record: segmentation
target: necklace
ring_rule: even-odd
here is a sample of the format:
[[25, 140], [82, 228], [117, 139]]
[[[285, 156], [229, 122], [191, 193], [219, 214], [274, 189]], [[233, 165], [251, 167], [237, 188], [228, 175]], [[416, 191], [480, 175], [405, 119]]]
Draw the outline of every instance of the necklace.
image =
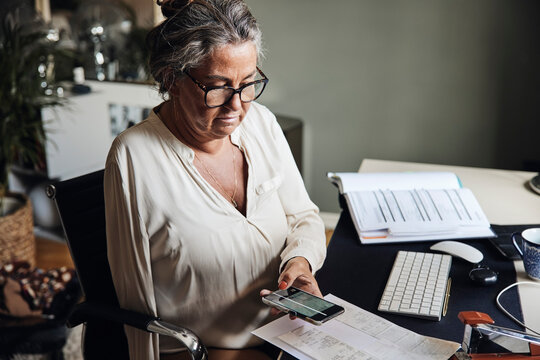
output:
[[227, 193], [223, 187], [203, 161], [199, 158], [195, 152], [194, 155], [203, 167], [208, 175], [212, 178], [213, 182], [217, 185], [222, 192], [224, 194], [228, 197], [235, 208], [239, 207], [238, 206], [238, 205], [234, 198], [235, 198], [237, 190], [237, 178], [235, 162], [235, 156], [234, 147], [231, 147], [233, 159], [232, 158], [234, 173], [234, 188], [232, 196]]

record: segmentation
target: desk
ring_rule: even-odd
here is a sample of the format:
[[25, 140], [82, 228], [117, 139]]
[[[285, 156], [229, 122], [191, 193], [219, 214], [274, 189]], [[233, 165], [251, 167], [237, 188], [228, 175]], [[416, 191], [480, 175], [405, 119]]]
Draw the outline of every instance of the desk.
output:
[[[360, 172], [433, 171], [450, 171], [458, 175], [464, 186], [472, 190], [491, 224], [501, 225], [522, 224], [540, 224], [540, 196], [528, 188], [528, 181], [536, 174], [531, 172], [452, 166], [402, 162], [365, 159], [360, 166]], [[519, 291], [522, 310], [526, 325], [538, 331], [540, 327], [540, 307], [538, 307], [538, 296], [540, 289], [533, 287], [520, 287]], [[522, 261], [515, 261], [515, 266], [518, 281], [531, 281], [524, 272]]]
[[[454, 259], [450, 275], [453, 279], [448, 314], [439, 322], [377, 312], [377, 305], [385, 285], [398, 248], [414, 251], [428, 251], [432, 242], [422, 242], [402, 244], [361, 245], [346, 206], [345, 205], [328, 248], [328, 253], [325, 263], [316, 276], [323, 294], [331, 293], [393, 322], [421, 334], [461, 342], [464, 326], [457, 318], [457, 312], [465, 310], [473, 310], [486, 312], [493, 317], [497, 325], [509, 327], [516, 329], [520, 327], [495, 308], [495, 297], [500, 290], [518, 280], [528, 281], [520, 261], [513, 264], [501, 255], [487, 239], [466, 240], [484, 253], [489, 265], [496, 269], [507, 269], [500, 272], [498, 284], [488, 287], [480, 287], [471, 283], [468, 278], [468, 273], [472, 266], [461, 259]], [[451, 171], [458, 175], [465, 187], [470, 188], [476, 196], [491, 223], [501, 225], [540, 224], [540, 197], [527, 188], [526, 183], [535, 173], [512, 171], [385, 161], [366, 159], [361, 163], [360, 172], [433, 171]], [[535, 296], [538, 296], [540, 289], [519, 287], [521, 306], [517, 301], [517, 293], [515, 287], [508, 292], [509, 297], [502, 303], [508, 308], [512, 307], [516, 311], [514, 315], [524, 318], [527, 325], [535, 329], [540, 329], [540, 309], [535, 306]], [[499, 349], [486, 348], [485, 351], [503, 351]], [[293, 359], [287, 353], [282, 359]]]
[[[467, 310], [475, 310], [485, 312], [492, 316], [498, 325], [518, 329], [517, 325], [496, 308], [495, 298], [499, 291], [516, 280], [528, 280], [520, 260], [513, 264], [501, 255], [487, 239], [466, 240], [471, 244], [483, 252], [490, 266], [496, 269], [508, 269], [499, 273], [499, 280], [496, 285], [489, 287], [480, 287], [471, 283], [468, 278], [468, 273], [472, 266], [461, 259], [454, 259], [450, 275], [453, 279], [448, 312], [440, 322], [378, 312], [377, 305], [385, 285], [398, 248], [414, 251], [428, 251], [432, 242], [422, 242], [402, 244], [361, 245], [348, 211], [345, 206], [329, 245], [327, 258], [323, 267], [317, 274], [317, 279], [323, 293], [331, 293], [393, 322], [421, 334], [461, 342], [464, 326], [457, 318], [457, 312]], [[464, 185], [473, 191], [490, 221], [502, 225], [515, 225], [529, 223], [540, 223], [540, 197], [524, 186], [534, 173], [512, 171], [385, 161], [365, 159], [360, 168], [360, 172], [429, 171], [450, 171], [457, 174]], [[517, 302], [517, 293], [514, 287], [508, 293], [509, 297], [503, 302], [505, 307], [515, 309], [514, 315], [519, 318], [523, 317], [527, 325], [535, 329], [540, 329], [540, 310], [533, 304], [540, 288], [519, 288], [521, 308]], [[484, 351], [502, 351], [490, 347]]]

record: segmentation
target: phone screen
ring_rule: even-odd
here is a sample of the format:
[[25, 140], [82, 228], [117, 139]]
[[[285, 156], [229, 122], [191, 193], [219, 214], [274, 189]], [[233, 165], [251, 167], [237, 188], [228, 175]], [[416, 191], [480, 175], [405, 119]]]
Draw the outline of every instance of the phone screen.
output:
[[342, 307], [318, 297], [293, 287], [290, 288], [285, 290], [279, 290], [267, 296], [266, 299], [279, 308], [284, 308], [297, 314], [298, 316], [311, 319], [318, 322], [323, 322], [345, 311]]

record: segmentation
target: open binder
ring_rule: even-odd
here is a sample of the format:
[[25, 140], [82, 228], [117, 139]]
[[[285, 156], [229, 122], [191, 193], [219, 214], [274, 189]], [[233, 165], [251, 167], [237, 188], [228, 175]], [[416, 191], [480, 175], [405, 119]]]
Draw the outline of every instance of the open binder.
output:
[[360, 240], [363, 244], [473, 238], [491, 238], [497, 235], [492, 231], [488, 220], [471, 190], [463, 187], [459, 179], [455, 174], [447, 172], [366, 173], [327, 173], [329, 180], [338, 186], [340, 193], [344, 196]]

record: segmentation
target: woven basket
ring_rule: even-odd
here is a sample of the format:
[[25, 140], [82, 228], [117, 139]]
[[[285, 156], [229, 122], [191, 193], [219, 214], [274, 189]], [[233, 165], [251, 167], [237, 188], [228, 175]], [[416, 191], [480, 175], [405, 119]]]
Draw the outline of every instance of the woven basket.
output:
[[35, 260], [36, 252], [35, 239], [33, 231], [33, 216], [31, 203], [27, 196], [22, 194], [8, 193], [7, 196], [14, 197], [25, 204], [13, 213], [6, 216], [0, 216], [0, 264], [17, 260], [26, 260], [33, 268], [35, 265]]

